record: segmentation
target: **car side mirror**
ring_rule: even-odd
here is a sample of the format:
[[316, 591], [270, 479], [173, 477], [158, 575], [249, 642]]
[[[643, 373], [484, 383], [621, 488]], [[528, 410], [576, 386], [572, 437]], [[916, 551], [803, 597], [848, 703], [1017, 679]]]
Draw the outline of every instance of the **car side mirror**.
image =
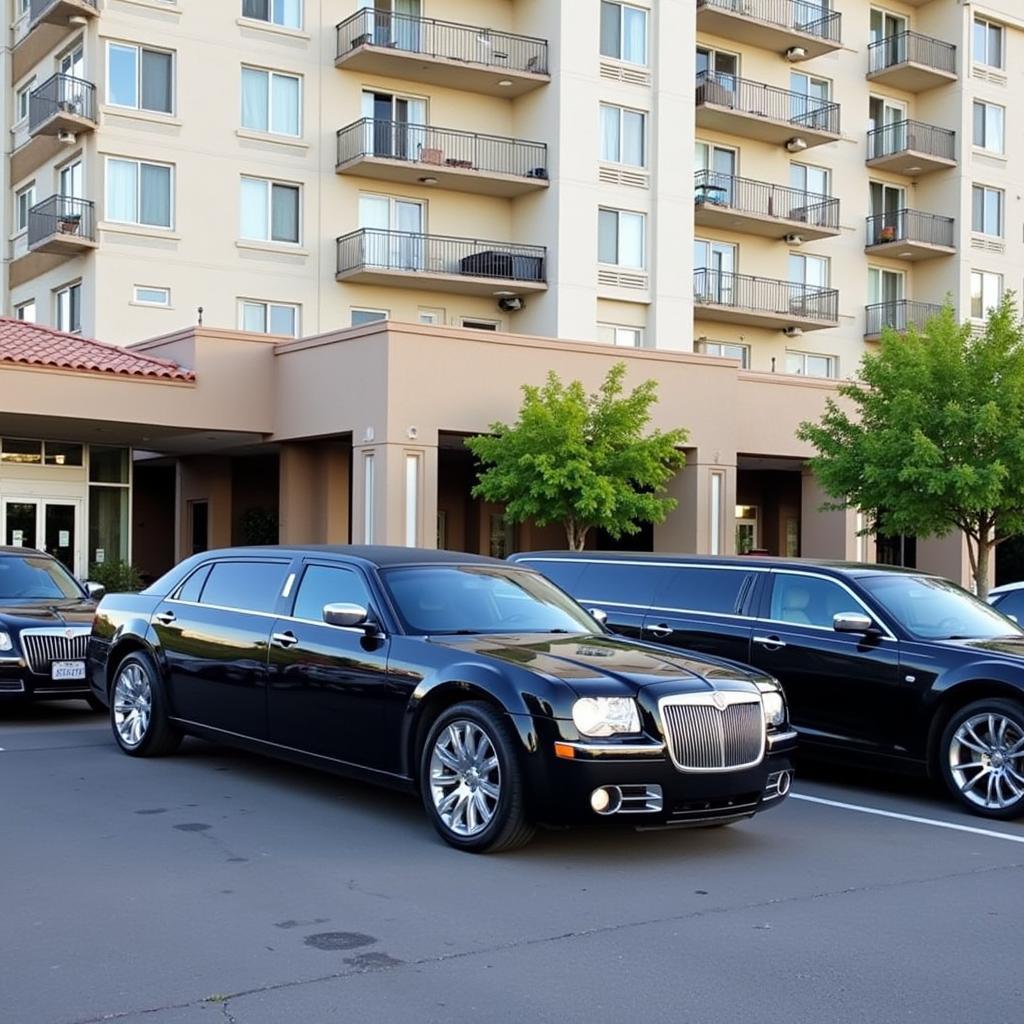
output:
[[608, 621], [608, 615], [603, 609], [597, 608], [591, 608], [587, 610], [589, 614], [600, 626], [606, 626]]
[[323, 606], [323, 619], [325, 623], [335, 626], [344, 627], [358, 627], [368, 625], [369, 613], [366, 607], [352, 603], [334, 603]]
[[833, 627], [835, 631], [844, 633], [867, 634], [875, 631], [875, 624], [867, 614], [849, 612], [836, 614], [833, 619]]
[[89, 598], [97, 602], [105, 596], [106, 592], [105, 586], [96, 582], [90, 581], [86, 581], [84, 585]]

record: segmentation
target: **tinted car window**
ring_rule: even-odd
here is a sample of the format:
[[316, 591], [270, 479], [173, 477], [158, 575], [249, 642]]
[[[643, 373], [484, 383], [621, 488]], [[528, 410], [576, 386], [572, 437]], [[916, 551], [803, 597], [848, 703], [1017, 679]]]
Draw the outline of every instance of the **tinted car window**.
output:
[[1009, 591], [993, 600], [993, 606], [1004, 615], [1013, 616], [1019, 621], [1024, 622], [1024, 589]]
[[231, 561], [218, 563], [213, 566], [201, 594], [201, 603], [248, 611], [273, 612], [288, 569], [288, 563]]
[[306, 568], [297, 592], [293, 616], [312, 621], [323, 621], [323, 609], [325, 605], [335, 603], [356, 604], [368, 608], [370, 604], [370, 595], [363, 580], [356, 571], [344, 568], [313, 565]]
[[665, 575], [665, 582], [656, 594], [655, 603], [659, 608], [724, 613], [735, 613], [745, 584], [752, 574], [743, 571], [697, 567], [660, 569]]
[[179, 589], [176, 595], [177, 600], [189, 602], [198, 602], [211, 567], [206, 564], [191, 574]]
[[578, 593], [578, 584], [581, 576], [588, 563], [580, 559], [553, 560], [545, 559], [521, 559], [516, 563], [532, 568], [545, 576], [568, 593]]
[[44, 556], [0, 556], [0, 600], [46, 600], [80, 599], [83, 595], [78, 585], [61, 564]]
[[832, 628], [834, 615], [849, 612], [864, 614], [864, 609], [845, 589], [833, 581], [817, 577], [785, 574], [775, 574], [772, 592], [770, 618], [775, 621]]
[[587, 564], [583, 574], [571, 591], [579, 601], [629, 605], [645, 608], [652, 604], [654, 594], [662, 582], [662, 575], [667, 569], [655, 565], [641, 566], [623, 562], [593, 562]]

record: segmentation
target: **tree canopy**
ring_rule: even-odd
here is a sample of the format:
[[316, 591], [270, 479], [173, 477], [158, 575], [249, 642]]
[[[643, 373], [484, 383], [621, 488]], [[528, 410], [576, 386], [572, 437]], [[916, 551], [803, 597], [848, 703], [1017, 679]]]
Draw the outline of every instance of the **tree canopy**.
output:
[[664, 495], [665, 484], [686, 461], [679, 448], [688, 438], [685, 429], [645, 433], [657, 395], [657, 384], [650, 379], [624, 395], [625, 362], [614, 364], [596, 394], [588, 395], [580, 380], [565, 385], [552, 370], [543, 386], [524, 385], [518, 420], [513, 424], [493, 423], [489, 434], [468, 439], [466, 443], [483, 467], [472, 495], [489, 501], [506, 503], [506, 517], [515, 523], [533, 519], [539, 526], [561, 521], [565, 528], [568, 548], [581, 551], [591, 529], [602, 528], [615, 538], [638, 532], [643, 522], [661, 523], [678, 502]]

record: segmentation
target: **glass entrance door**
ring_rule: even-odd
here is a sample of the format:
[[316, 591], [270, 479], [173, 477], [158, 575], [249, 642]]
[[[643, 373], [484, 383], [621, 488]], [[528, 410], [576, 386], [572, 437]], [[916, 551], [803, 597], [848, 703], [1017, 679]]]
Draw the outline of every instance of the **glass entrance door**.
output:
[[76, 500], [62, 500], [9, 498], [3, 501], [2, 524], [3, 543], [9, 546], [31, 548], [42, 550], [56, 558], [74, 575], [79, 573], [79, 540], [80, 502]]
[[4, 502], [4, 542], [6, 546], [33, 548], [37, 548], [37, 526], [38, 516], [37, 503], [12, 500]]

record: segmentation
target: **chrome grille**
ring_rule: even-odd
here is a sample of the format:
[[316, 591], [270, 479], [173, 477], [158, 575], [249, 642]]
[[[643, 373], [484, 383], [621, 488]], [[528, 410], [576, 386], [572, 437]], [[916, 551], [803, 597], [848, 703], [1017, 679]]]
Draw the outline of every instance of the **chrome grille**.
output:
[[53, 629], [23, 630], [20, 635], [23, 652], [31, 670], [38, 674], [49, 674], [54, 661], [85, 661], [89, 632], [89, 628], [55, 628]]
[[706, 694], [683, 698], [669, 698], [661, 703], [664, 734], [673, 761], [678, 769], [685, 771], [719, 771], [751, 766], [760, 762], [764, 754], [765, 738], [765, 724], [760, 700], [744, 693], [724, 695], [726, 706], [719, 708]]

